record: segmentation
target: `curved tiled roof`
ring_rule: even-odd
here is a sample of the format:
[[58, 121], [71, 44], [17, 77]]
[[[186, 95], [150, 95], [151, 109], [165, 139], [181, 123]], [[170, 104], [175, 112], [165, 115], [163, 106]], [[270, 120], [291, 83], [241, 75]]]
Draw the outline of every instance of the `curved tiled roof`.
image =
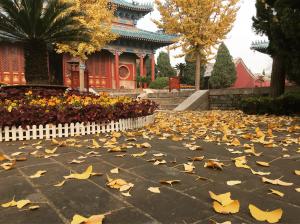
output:
[[112, 27], [112, 31], [117, 34], [124, 38], [140, 40], [144, 41], [160, 43], [167, 44], [171, 44], [175, 42], [176, 42], [176, 36], [170, 35], [165, 34], [156, 32], [152, 32], [136, 28], [137, 27], [131, 27], [115, 25]]
[[268, 45], [269, 47], [269, 42], [267, 41], [254, 41], [256, 42], [252, 42], [251, 47], [251, 49], [258, 51], [262, 53], [266, 53], [267, 51]]
[[135, 1], [132, 1], [131, 3], [125, 0], [112, 0], [113, 3], [120, 7], [121, 7], [133, 10], [141, 11], [145, 12], [149, 12], [153, 11], [153, 4], [149, 3], [141, 4]]

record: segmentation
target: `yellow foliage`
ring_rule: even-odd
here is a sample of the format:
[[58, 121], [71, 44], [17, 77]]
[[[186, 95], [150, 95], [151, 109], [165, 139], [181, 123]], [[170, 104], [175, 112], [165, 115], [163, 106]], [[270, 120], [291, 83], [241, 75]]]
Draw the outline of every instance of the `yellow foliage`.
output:
[[75, 42], [68, 44], [57, 44], [57, 53], [69, 53], [75, 57], [79, 57], [84, 60], [86, 60], [88, 55], [100, 50], [109, 42], [115, 40], [117, 36], [113, 34], [111, 28], [114, 17], [114, 11], [113, 7], [109, 7], [109, 0], [63, 0], [63, 1], [75, 3], [75, 10], [86, 13], [85, 15], [78, 18], [90, 31], [91, 35], [91, 40], [87, 43], [81, 43]]
[[231, 29], [236, 17], [236, 14], [238, 9], [237, 4], [238, 0], [213, 0], [215, 1], [207, 0], [167, 0], [165, 1], [155, 0], [158, 9], [162, 16], [160, 20], [154, 21], [158, 27], [171, 34], [180, 34], [178, 47], [181, 47], [185, 53], [198, 52], [202, 55], [210, 56], [211, 52], [211, 48], [221, 41]]

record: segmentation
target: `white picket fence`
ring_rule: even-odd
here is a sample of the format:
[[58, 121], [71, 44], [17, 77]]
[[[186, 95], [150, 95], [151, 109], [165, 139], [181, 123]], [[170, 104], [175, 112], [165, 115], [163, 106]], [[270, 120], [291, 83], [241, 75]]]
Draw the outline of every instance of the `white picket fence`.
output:
[[103, 123], [99, 124], [93, 123], [86, 123], [88, 124], [80, 123], [62, 124], [54, 125], [48, 124], [44, 126], [42, 125], [37, 126], [35, 125], [31, 126], [27, 126], [27, 128], [17, 127], [14, 126], [10, 127], [0, 127], [0, 142], [5, 141], [29, 140], [42, 139], [47, 139], [73, 136], [86, 135], [100, 133], [104, 133], [116, 131], [122, 131], [140, 128], [148, 125], [154, 122], [154, 115], [150, 115], [144, 117], [124, 119], [120, 119], [119, 121], [112, 121], [109, 123]]

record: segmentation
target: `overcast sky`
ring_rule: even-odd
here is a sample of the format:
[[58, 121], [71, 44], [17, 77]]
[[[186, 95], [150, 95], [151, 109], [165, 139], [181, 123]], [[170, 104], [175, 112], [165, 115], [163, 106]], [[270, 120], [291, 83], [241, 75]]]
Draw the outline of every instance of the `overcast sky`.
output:
[[[252, 29], [252, 18], [256, 13], [255, 4], [255, 0], [240, 0], [240, 9], [238, 13], [236, 21], [232, 30], [227, 36], [225, 43], [234, 59], [239, 57], [243, 59], [245, 63], [250, 69], [254, 73], [261, 73], [264, 69], [268, 75], [271, 73], [272, 59], [268, 56], [264, 54], [250, 50], [250, 46], [253, 41], [266, 39], [266, 37], [256, 35]], [[151, 18], [158, 19], [160, 15], [156, 9], [155, 11], [145, 17], [138, 22], [138, 27], [147, 30], [152, 31], [156, 31], [157, 29], [156, 25], [151, 21]], [[183, 59], [173, 58], [178, 52], [171, 51], [171, 61], [172, 65], [176, 65], [178, 63], [183, 61]], [[134, 0], [141, 3], [146, 2], [154, 2], [147, 0]], [[126, 0], [130, 2], [132, 0]]]

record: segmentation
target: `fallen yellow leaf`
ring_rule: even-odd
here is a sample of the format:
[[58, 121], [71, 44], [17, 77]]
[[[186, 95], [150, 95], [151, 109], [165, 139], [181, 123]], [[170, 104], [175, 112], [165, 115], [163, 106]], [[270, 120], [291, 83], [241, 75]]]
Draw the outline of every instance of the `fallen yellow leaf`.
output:
[[213, 207], [216, 212], [223, 214], [231, 214], [238, 213], [240, 208], [240, 204], [238, 200], [234, 200], [233, 202], [225, 206], [222, 206], [219, 202], [215, 201], [213, 203]]
[[137, 157], [142, 157], [148, 153], [145, 151], [144, 152], [135, 154], [131, 154], [132, 156], [136, 158]]
[[157, 160], [152, 164], [156, 166], [157, 165], [165, 164], [168, 163], [164, 160]]
[[17, 201], [17, 208], [20, 208], [18, 209], [22, 208], [28, 204], [32, 203], [31, 202], [30, 200], [21, 200]]
[[189, 173], [193, 173], [194, 168], [195, 170], [195, 165], [194, 167], [193, 163], [187, 163], [182, 165], [184, 165], [184, 168], [185, 172]]
[[163, 180], [159, 182], [162, 184], [167, 184], [173, 186], [171, 185], [179, 183], [182, 181], [178, 180]]
[[231, 180], [233, 181], [229, 181], [225, 182], [228, 184], [226, 185], [232, 186], [237, 185], [243, 183], [241, 181], [237, 180]]
[[270, 167], [270, 164], [267, 162], [260, 161], [256, 161], [257, 164], [261, 166], [268, 167]]
[[299, 176], [300, 176], [300, 170], [295, 170], [295, 174]]
[[63, 181], [53, 186], [58, 187], [59, 187], [63, 186], [66, 181], [64, 179]]
[[86, 218], [80, 215], [76, 214], [77, 215], [74, 215], [72, 220], [71, 223], [72, 224], [102, 224], [105, 217], [104, 215], [95, 215], [88, 218]]
[[209, 194], [212, 199], [219, 202], [219, 204], [220, 202], [222, 206], [225, 206], [230, 204], [234, 201], [231, 198], [231, 193], [229, 192], [222, 194], [217, 195], [215, 194], [211, 191], [209, 191]]
[[149, 187], [148, 190], [153, 193], [158, 193], [156, 194], [160, 193], [160, 191], [159, 187]]
[[261, 172], [259, 171], [257, 172], [251, 169], [252, 174], [263, 176], [272, 174], [270, 173], [272, 172]]
[[78, 173], [67, 175], [69, 176], [64, 176], [65, 179], [79, 179], [81, 180], [88, 179], [91, 175], [93, 171], [91, 170], [93, 170], [92, 166], [89, 166], [83, 173], [79, 174]]
[[119, 168], [113, 168], [115, 169], [111, 169], [110, 172], [114, 174], [118, 174], [119, 172]]
[[131, 195], [129, 191], [125, 193], [123, 192], [121, 193], [122, 195], [127, 197], [131, 197]]
[[275, 184], [273, 185], [288, 186], [292, 186], [293, 184], [294, 183], [290, 183], [279, 180], [281, 179], [276, 179], [274, 180], [263, 177], [262, 176], [262, 181], [266, 183]]
[[283, 213], [282, 209], [278, 209], [268, 212], [263, 211], [258, 208], [255, 206], [251, 204], [249, 204], [249, 209], [252, 216], [258, 221], [267, 221], [269, 223], [277, 223], [281, 218]]
[[75, 159], [70, 162], [68, 163], [73, 164], [80, 164], [84, 162], [84, 160], [77, 160]]
[[12, 207], [17, 205], [17, 202], [13, 199], [12, 201], [2, 204], [1, 206], [4, 208]]
[[285, 194], [281, 192], [273, 189], [269, 189], [271, 192], [268, 194], [274, 194], [278, 196], [283, 197], [284, 195]]
[[13, 169], [16, 163], [16, 160], [12, 160], [14, 161], [4, 163], [0, 165], [4, 170], [9, 170]]
[[230, 144], [230, 145], [235, 146], [240, 146], [241, 145], [240, 141], [236, 138], [234, 138]]
[[47, 171], [45, 170], [42, 170], [38, 171], [34, 174], [30, 176], [28, 176], [32, 179], [39, 178], [44, 175]]
[[146, 143], [142, 143], [141, 146], [143, 148], [151, 148], [152, 147], [149, 143], [145, 142]]
[[55, 149], [49, 150], [51, 149], [47, 149], [46, 148], [45, 153], [49, 154], [53, 154], [57, 151], [57, 147], [53, 148]]
[[215, 161], [216, 160], [207, 160], [209, 161], [205, 162], [204, 167], [209, 168], [222, 170], [224, 165], [223, 163]]

